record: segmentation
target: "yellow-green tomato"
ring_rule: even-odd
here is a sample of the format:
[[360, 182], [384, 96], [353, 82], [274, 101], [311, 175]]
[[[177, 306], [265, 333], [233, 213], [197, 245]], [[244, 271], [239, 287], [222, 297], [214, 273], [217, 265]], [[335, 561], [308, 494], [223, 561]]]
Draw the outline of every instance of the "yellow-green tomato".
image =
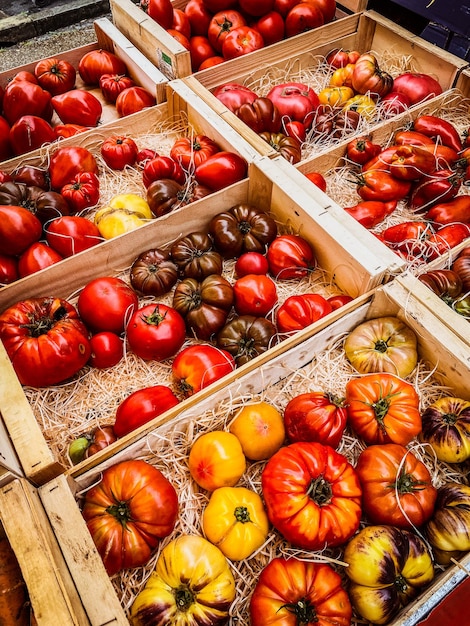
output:
[[419, 593], [420, 589], [430, 583], [434, 576], [433, 560], [426, 544], [419, 536], [409, 531], [386, 525], [366, 526], [347, 543], [343, 560], [349, 565], [345, 570], [350, 579], [349, 596], [355, 609], [365, 620], [374, 624], [386, 624], [407, 604]]
[[153, 218], [152, 213], [148, 204], [143, 198], [136, 194], [119, 194], [111, 199], [108, 205], [98, 210], [95, 216], [95, 223], [102, 237], [106, 239], [111, 239], [115, 237], [131, 231], [143, 225]]
[[147, 626], [151, 623], [155, 626], [221, 626], [228, 623], [230, 607], [235, 597], [235, 582], [226, 558], [218, 548], [202, 537], [195, 535], [181, 535], [166, 546], [162, 551], [156, 563], [155, 569], [148, 580], [144, 589], [137, 595], [131, 608], [131, 622], [133, 626]]
[[189, 455], [189, 470], [192, 477], [199, 486], [211, 492], [220, 487], [234, 487], [245, 471], [246, 467], [246, 459], [239, 441], [235, 435], [226, 431], [212, 431], [200, 435], [192, 445]]
[[248, 558], [253, 552], [263, 545], [267, 537], [269, 526], [268, 518], [261, 498], [255, 491], [242, 487], [224, 487], [216, 489], [213, 493], [203, 513], [202, 522], [203, 531], [207, 539], [218, 547], [227, 558], [236, 561]]
[[452, 396], [445, 396], [430, 404], [422, 414], [422, 431], [420, 435], [421, 440], [430, 444], [439, 460], [448, 463], [462, 463], [470, 459], [470, 431], [469, 427], [470, 417], [470, 401]]

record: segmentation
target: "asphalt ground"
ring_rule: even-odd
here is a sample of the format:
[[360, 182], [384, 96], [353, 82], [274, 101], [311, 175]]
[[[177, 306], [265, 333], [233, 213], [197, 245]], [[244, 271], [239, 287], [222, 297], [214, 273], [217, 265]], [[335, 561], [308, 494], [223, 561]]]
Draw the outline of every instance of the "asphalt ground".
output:
[[34, 6], [33, 0], [0, 0], [0, 72], [4, 71], [68, 50], [96, 41], [93, 25], [94, 20], [103, 17], [111, 18], [109, 0], [34, 0], [38, 2], [48, 2], [47, 6], [43, 7]]

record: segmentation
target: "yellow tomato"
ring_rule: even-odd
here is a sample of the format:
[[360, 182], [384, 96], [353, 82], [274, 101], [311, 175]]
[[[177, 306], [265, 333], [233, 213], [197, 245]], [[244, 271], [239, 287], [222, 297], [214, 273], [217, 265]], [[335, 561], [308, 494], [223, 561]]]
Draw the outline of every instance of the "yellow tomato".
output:
[[344, 86], [352, 88], [352, 76], [354, 71], [355, 65], [349, 63], [343, 67], [335, 70], [331, 76], [329, 86], [334, 87], [339, 87]]
[[283, 419], [281, 413], [272, 406], [266, 402], [261, 402], [246, 404], [236, 415], [229, 427], [229, 431], [235, 435], [240, 441], [243, 451], [246, 457], [251, 460], [262, 460], [270, 458], [281, 446], [285, 439], [285, 431]]
[[266, 540], [269, 528], [269, 521], [261, 497], [255, 492], [243, 487], [222, 487], [213, 492], [203, 513], [202, 522], [203, 531], [207, 539], [219, 548], [227, 558], [236, 561], [248, 558], [254, 551], [261, 547]]
[[182, 535], [169, 543], [162, 551], [156, 563], [155, 569], [148, 580], [144, 588], [136, 597], [131, 609], [131, 622], [133, 626], [145, 626], [154, 622], [152, 616], [158, 615], [159, 623], [163, 624], [183, 626], [193, 624], [224, 624], [228, 622], [230, 606], [235, 598], [235, 582], [226, 558], [218, 548], [202, 537], [194, 535]]
[[109, 201], [108, 206], [114, 209], [123, 209], [140, 215], [144, 219], [151, 219], [153, 216], [149, 205], [146, 200], [137, 194], [127, 193], [129, 194], [119, 194], [115, 196]]
[[331, 87], [331, 86], [321, 90], [318, 94], [319, 100], [321, 104], [327, 104], [331, 106], [340, 106], [344, 104], [349, 100], [354, 97], [354, 91], [349, 87], [343, 86]]
[[233, 487], [245, 472], [246, 466], [246, 460], [240, 442], [234, 434], [224, 431], [213, 431], [204, 434], [197, 438], [191, 448], [189, 456], [189, 470], [192, 477], [199, 486], [209, 491], [213, 491], [217, 488], [228, 486]]
[[355, 111], [367, 119], [370, 120], [374, 118], [376, 113], [376, 105], [373, 99], [366, 95], [355, 95], [344, 103], [343, 110], [350, 110]]
[[142, 197], [136, 194], [119, 194], [111, 199], [107, 206], [101, 208], [95, 215], [95, 223], [102, 237], [106, 239], [111, 239], [115, 237], [131, 231], [147, 223], [153, 216], [149, 205]]

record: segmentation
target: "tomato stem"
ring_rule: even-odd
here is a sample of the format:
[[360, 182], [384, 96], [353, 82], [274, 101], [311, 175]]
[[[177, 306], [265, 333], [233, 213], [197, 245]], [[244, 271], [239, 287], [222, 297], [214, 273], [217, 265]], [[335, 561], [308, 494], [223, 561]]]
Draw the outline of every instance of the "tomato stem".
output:
[[287, 603], [281, 606], [278, 610], [285, 609], [296, 616], [298, 626], [306, 625], [315, 622], [319, 622], [315, 609], [315, 607], [306, 599], [303, 598], [294, 603]]
[[251, 520], [249, 512], [247, 507], [243, 506], [239, 506], [235, 508], [234, 515], [237, 521], [237, 522], [246, 523], [251, 522]]
[[331, 501], [332, 493], [331, 484], [321, 475], [316, 478], [312, 480], [307, 491], [307, 495], [317, 504], [320, 506], [323, 506], [327, 504]]
[[177, 607], [180, 612], [186, 613], [191, 605], [193, 604], [194, 600], [194, 595], [191, 590], [186, 587], [181, 587], [175, 591], [175, 602]]
[[111, 505], [106, 508], [106, 512], [114, 517], [123, 527], [127, 527], [127, 522], [131, 519], [131, 515], [129, 507], [126, 501], [117, 501], [116, 504]]

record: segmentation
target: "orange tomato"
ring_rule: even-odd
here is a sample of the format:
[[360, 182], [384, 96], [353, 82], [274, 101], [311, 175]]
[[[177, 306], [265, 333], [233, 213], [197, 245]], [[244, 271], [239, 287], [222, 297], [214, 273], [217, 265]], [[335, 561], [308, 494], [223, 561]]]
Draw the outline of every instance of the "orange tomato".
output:
[[355, 93], [352, 88], [345, 86], [331, 86], [323, 89], [318, 93], [319, 99], [321, 104], [327, 104], [331, 106], [340, 106], [345, 104], [349, 100], [354, 97]]
[[200, 435], [191, 447], [189, 458], [189, 470], [192, 477], [199, 486], [211, 492], [220, 487], [231, 487], [236, 485], [246, 468], [246, 460], [240, 442], [234, 434], [224, 431], [213, 431]]
[[281, 446], [285, 439], [285, 431], [283, 419], [281, 413], [275, 408], [267, 402], [261, 401], [260, 402], [252, 403], [245, 405], [236, 415], [229, 427], [229, 431], [239, 439], [244, 453], [247, 458], [251, 460], [262, 460], [270, 458]]

